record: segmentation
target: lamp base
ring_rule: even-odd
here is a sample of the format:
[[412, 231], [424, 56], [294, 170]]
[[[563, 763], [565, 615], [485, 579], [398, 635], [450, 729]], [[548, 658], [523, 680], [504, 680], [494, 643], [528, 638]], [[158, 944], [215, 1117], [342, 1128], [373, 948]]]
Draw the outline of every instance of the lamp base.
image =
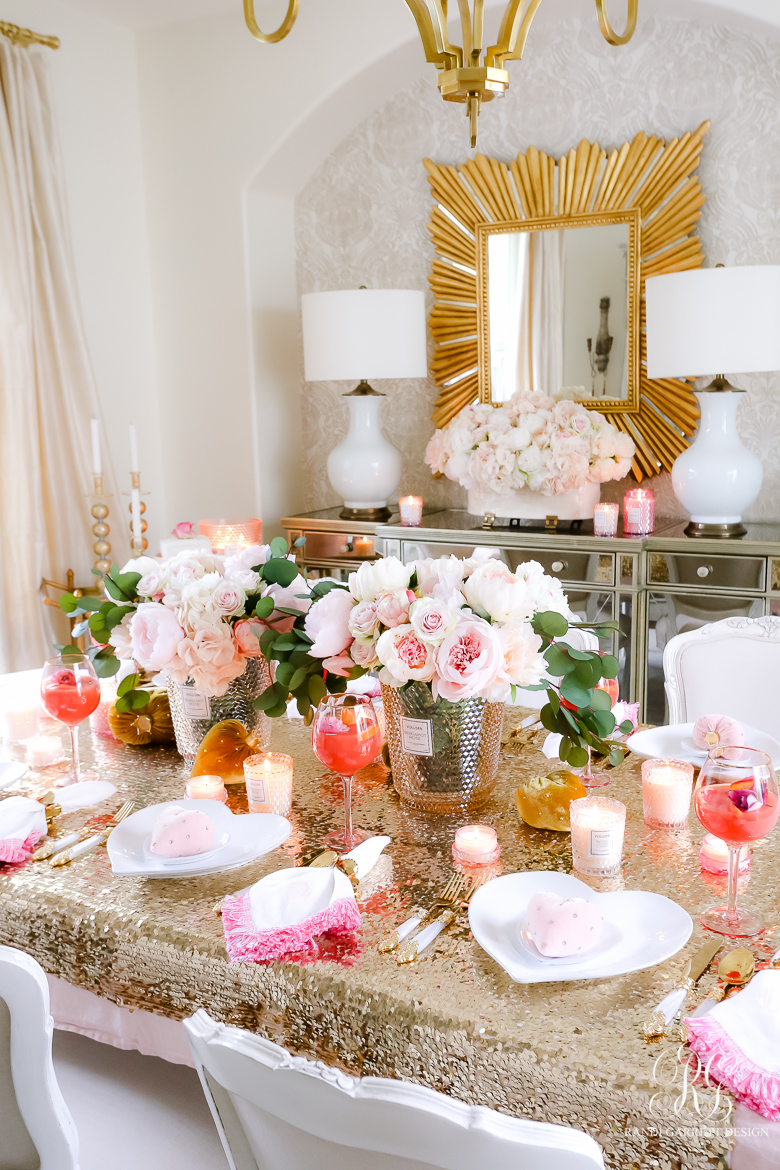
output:
[[351, 508], [345, 506], [340, 513], [340, 518], [346, 520], [373, 523], [383, 522], [390, 519], [392, 515], [391, 509], [386, 506], [380, 507], [358, 508]]
[[690, 521], [684, 530], [684, 534], [688, 537], [699, 538], [731, 539], [744, 537], [748, 531], [743, 524], [738, 522], [732, 523], [711, 523]]

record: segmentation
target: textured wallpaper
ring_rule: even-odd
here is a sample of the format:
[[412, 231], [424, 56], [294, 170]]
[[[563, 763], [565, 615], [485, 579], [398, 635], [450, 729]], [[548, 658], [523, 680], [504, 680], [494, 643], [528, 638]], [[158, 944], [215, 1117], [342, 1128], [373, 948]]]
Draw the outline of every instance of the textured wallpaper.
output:
[[[642, 130], [670, 138], [711, 119], [699, 172], [707, 198], [700, 227], [707, 264], [780, 264], [780, 44], [719, 27], [680, 20], [641, 19], [633, 44], [611, 49], [602, 39], [594, 20], [568, 22], [553, 31], [533, 29], [523, 62], [510, 63], [511, 86], [507, 96], [485, 107], [480, 119], [479, 151], [507, 161], [531, 144], [558, 157], [585, 137], [609, 150]], [[433, 252], [426, 226], [431, 203], [422, 157], [453, 165], [469, 158], [466, 118], [461, 108], [446, 104], [439, 98], [432, 67], [429, 76], [381, 107], [339, 145], [302, 191], [295, 206], [299, 293], [366, 286], [425, 289]], [[466, 495], [456, 483], [433, 479], [422, 456], [433, 427], [429, 417], [437, 393], [431, 380], [387, 383], [383, 417], [385, 435], [403, 454], [402, 492], [419, 494], [433, 504], [461, 506]], [[765, 475], [762, 491], [748, 515], [754, 519], [780, 519], [780, 374], [750, 375], [738, 380], [748, 391], [740, 407], [739, 426], [744, 442], [762, 458]], [[326, 477], [326, 455], [347, 430], [347, 409], [339, 398], [349, 387], [339, 383], [303, 384], [303, 426], [307, 505], [311, 510], [339, 502]], [[682, 515], [666, 474], [653, 480], [661, 516]], [[623, 484], [604, 487], [602, 498], [621, 498]]]

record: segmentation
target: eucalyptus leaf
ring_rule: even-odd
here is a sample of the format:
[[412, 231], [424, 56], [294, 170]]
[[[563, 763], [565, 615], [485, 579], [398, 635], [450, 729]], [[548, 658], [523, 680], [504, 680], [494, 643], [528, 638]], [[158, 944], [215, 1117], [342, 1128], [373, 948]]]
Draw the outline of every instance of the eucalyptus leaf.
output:
[[294, 547], [298, 548], [303, 547], [306, 543], [306, 536], [302, 536], [297, 538], [294, 543]]
[[627, 719], [622, 722], [619, 726], [619, 730], [622, 734], [627, 735], [633, 732], [634, 726], [631, 720]]
[[274, 601], [271, 596], [259, 598], [255, 606], [255, 614], [260, 620], [269, 618], [274, 611]]
[[591, 695], [590, 700], [590, 705], [594, 710], [607, 711], [611, 711], [612, 701], [608, 693], [602, 690], [594, 690]]
[[548, 667], [548, 673], [554, 677], [558, 677], [570, 674], [575, 670], [577, 663], [568, 656], [566, 650], [555, 644], [551, 644], [544, 653], [544, 657]]
[[286, 714], [287, 706], [286, 702], [271, 707], [265, 711], [266, 715], [271, 718], [280, 718]]
[[132, 694], [127, 696], [129, 699], [133, 710], [139, 710], [149, 705], [150, 697], [149, 690], [139, 689], [133, 691]]
[[119, 659], [112, 655], [103, 657], [105, 652], [100, 650], [93, 659], [93, 666], [99, 678], [108, 678], [113, 676], [119, 671], [121, 663]]
[[591, 695], [590, 691], [581, 687], [568, 676], [562, 680], [560, 690], [562, 697], [577, 707], [585, 707], [590, 705]]
[[134, 689], [140, 681], [140, 675], [135, 673], [125, 677], [118, 685], [117, 690], [117, 696], [121, 697]]
[[327, 688], [324, 679], [321, 675], [311, 675], [308, 680], [308, 692], [311, 702], [316, 706], [324, 698], [327, 693]]
[[298, 667], [294, 672], [289, 682], [289, 689], [294, 692], [306, 679], [307, 672], [304, 667]]
[[345, 693], [347, 688], [347, 680], [343, 677], [334, 675], [328, 672], [326, 679], [327, 690], [332, 694], [336, 695]]
[[619, 662], [617, 658], [610, 654], [605, 654], [601, 659], [601, 674], [604, 679], [613, 679], [617, 677], [619, 673]]
[[254, 702], [255, 709], [268, 713], [270, 709], [278, 705], [279, 702], [278, 697], [273, 685], [271, 685], [262, 692]]
[[280, 536], [278, 536], [273, 538], [270, 545], [272, 557], [277, 558], [282, 557], [286, 557], [288, 551], [288, 547], [286, 539]]
[[295, 668], [288, 662], [279, 662], [276, 668], [276, 679], [282, 685], [291, 689], [290, 683], [295, 673]]
[[542, 630], [547, 636], [556, 638], [561, 637], [568, 631], [569, 625], [567, 619], [560, 614], [554, 611], [546, 611], [536, 615]]
[[613, 766], [618, 766], [622, 761], [624, 759], [625, 753], [623, 749], [619, 747], [613, 747], [609, 752], [608, 757], [609, 763]]
[[275, 558], [268, 561], [261, 567], [260, 574], [263, 580], [271, 584], [277, 584], [284, 588], [292, 584], [298, 574], [298, 569], [295, 563], [285, 558]]
[[557, 715], [560, 708], [560, 698], [557, 692], [552, 689], [548, 690], [549, 703], [555, 715]]
[[578, 768], [585, 767], [588, 762], [588, 753], [586, 749], [578, 746], [575, 744], [571, 744], [568, 754], [568, 763], [573, 767]]

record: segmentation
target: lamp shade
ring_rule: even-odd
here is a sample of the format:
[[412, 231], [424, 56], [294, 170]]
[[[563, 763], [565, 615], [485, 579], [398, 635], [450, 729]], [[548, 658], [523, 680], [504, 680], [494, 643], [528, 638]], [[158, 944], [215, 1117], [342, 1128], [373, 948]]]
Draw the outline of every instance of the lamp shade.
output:
[[648, 278], [646, 283], [647, 343], [647, 373], [650, 378], [681, 377], [780, 370], [780, 266], [740, 266], [692, 270]]
[[427, 376], [425, 298], [421, 290], [376, 290], [360, 289], [306, 294], [302, 296], [302, 313], [305, 377], [307, 381], [347, 380], [352, 381], [386, 378], [422, 378]]

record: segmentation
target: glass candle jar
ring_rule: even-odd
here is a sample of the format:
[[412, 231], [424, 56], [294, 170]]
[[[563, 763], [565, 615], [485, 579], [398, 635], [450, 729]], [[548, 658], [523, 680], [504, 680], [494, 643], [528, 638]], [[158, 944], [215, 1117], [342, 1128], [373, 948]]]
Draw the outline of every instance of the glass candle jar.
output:
[[583, 875], [596, 876], [609, 876], [619, 874], [621, 866], [626, 814], [626, 806], [621, 802], [598, 794], [571, 801], [570, 808], [571, 840], [574, 868]]
[[190, 778], [186, 786], [186, 797], [192, 799], [208, 799], [220, 801], [224, 803], [227, 801], [227, 792], [223, 781], [220, 776], [204, 774]]
[[474, 825], [463, 827], [457, 830], [452, 847], [453, 859], [465, 866], [484, 866], [492, 864], [497, 861], [500, 855], [500, 847], [497, 841], [497, 833], [492, 827], [484, 825]]
[[624, 535], [646, 535], [652, 532], [654, 528], [654, 516], [655, 502], [653, 490], [648, 489], [634, 489], [626, 492], [624, 499], [624, 512], [623, 529]]
[[[708, 872], [717, 875], [728, 875], [728, 845], [713, 834], [707, 833], [703, 839], [699, 855], [700, 868]], [[750, 848], [746, 845], [740, 850], [739, 873], [744, 873], [750, 868]]]
[[253, 813], [273, 813], [284, 817], [290, 812], [292, 799], [293, 761], [292, 757], [283, 753], [270, 752], [249, 757], [243, 763], [248, 799], [249, 811]]
[[668, 759], [646, 759], [641, 763], [644, 821], [651, 828], [683, 829], [688, 821], [692, 793], [694, 768], [690, 763]]
[[604, 537], [615, 537], [617, 532], [619, 513], [619, 507], [618, 503], [601, 502], [595, 506], [593, 519], [595, 536]]
[[402, 526], [420, 526], [422, 517], [423, 501], [423, 497], [410, 496], [399, 498], [400, 521]]

